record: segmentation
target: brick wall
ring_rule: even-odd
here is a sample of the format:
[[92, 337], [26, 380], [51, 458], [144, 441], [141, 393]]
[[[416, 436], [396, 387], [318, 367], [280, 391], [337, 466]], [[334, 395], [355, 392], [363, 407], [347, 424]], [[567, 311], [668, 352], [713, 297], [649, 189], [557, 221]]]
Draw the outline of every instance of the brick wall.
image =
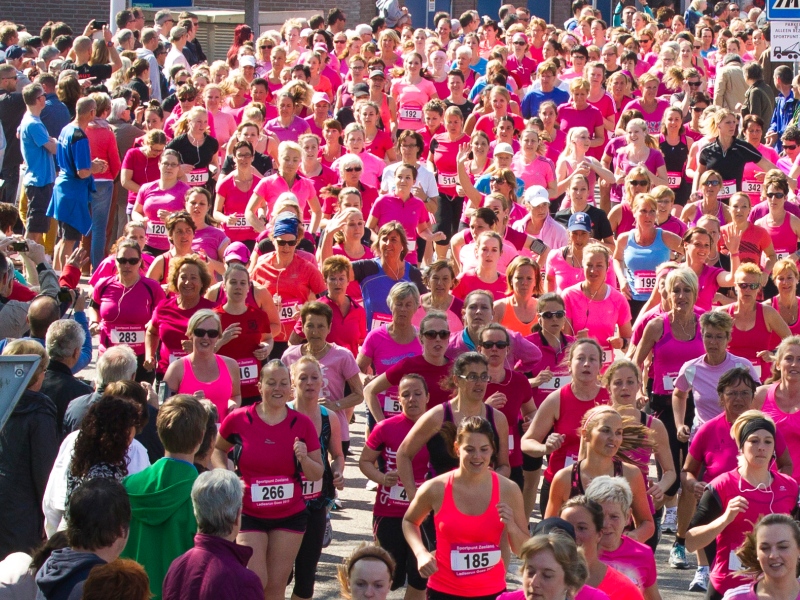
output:
[[46, 2], [42, 0], [1, 0], [0, 5], [0, 20], [8, 20], [25, 25], [29, 31], [38, 33], [41, 28], [48, 20], [67, 22], [78, 35], [82, 32], [87, 23], [93, 19], [107, 20], [109, 11], [109, 0], [61, 0], [57, 2]]

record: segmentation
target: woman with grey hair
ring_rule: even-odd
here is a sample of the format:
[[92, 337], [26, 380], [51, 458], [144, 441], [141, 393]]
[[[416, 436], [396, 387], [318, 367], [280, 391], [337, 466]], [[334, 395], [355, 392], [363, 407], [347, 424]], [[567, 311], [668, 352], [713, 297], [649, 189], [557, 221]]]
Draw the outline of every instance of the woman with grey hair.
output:
[[246, 547], [235, 542], [241, 526], [242, 487], [238, 477], [232, 472], [222, 469], [215, 469], [203, 473], [196, 479], [192, 487], [191, 495], [198, 531], [194, 539], [194, 547], [176, 559], [169, 568], [163, 583], [163, 600], [177, 600], [189, 597], [201, 600], [234, 597], [244, 600], [263, 600], [264, 594], [259, 576], [245, 567], [250, 553]]

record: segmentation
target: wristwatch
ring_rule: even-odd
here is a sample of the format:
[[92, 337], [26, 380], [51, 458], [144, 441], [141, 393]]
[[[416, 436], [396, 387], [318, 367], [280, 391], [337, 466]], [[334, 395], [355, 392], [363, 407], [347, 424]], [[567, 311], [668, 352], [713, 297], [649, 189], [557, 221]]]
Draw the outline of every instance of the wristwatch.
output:
[[113, 46], [113, 42], [111, 41], [107, 41], [106, 44], [108, 48], [112, 48]]

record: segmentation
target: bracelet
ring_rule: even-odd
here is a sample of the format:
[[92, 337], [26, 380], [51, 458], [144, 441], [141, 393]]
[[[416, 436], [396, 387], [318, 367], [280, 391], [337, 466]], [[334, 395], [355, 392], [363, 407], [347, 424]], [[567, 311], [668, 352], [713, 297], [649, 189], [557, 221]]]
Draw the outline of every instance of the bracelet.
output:
[[738, 252], [734, 252], [736, 253], [730, 253], [730, 256], [733, 257], [737, 257], [741, 254]]

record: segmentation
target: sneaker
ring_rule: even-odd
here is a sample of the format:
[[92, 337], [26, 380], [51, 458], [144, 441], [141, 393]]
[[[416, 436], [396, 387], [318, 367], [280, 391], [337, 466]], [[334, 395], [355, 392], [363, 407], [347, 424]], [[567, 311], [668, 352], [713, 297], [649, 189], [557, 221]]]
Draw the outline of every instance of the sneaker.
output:
[[689, 567], [686, 557], [685, 545], [674, 544], [670, 551], [669, 564], [671, 568], [680, 569], [685, 569]]
[[707, 591], [709, 583], [709, 566], [702, 566], [697, 568], [692, 581], [689, 587], [689, 591], [694, 592], [701, 592], [705, 593]]
[[323, 540], [322, 548], [327, 548], [330, 544], [332, 540], [332, 533], [333, 535], [331, 520], [329, 513], [326, 517], [326, 523], [324, 535]]
[[677, 508], [666, 508], [661, 526], [661, 531], [665, 533], [677, 533]]

